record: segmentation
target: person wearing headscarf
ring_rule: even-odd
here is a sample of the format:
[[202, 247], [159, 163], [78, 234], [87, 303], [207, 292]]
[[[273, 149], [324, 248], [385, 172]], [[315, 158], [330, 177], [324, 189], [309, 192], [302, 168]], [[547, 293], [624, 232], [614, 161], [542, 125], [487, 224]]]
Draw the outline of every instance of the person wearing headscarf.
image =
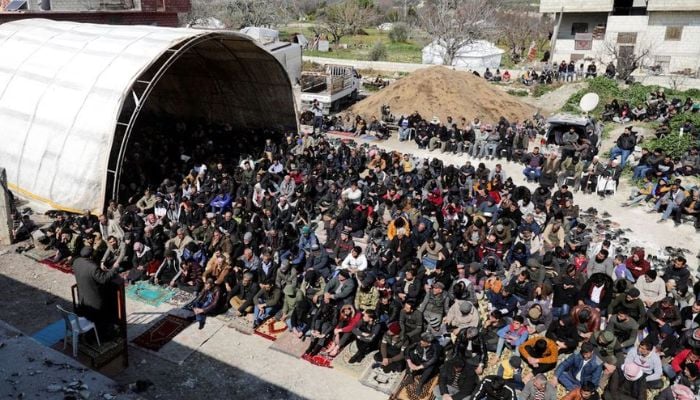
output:
[[647, 386], [642, 368], [638, 365], [634, 363], [624, 363], [621, 368], [617, 368], [605, 390], [603, 396], [603, 400], [646, 400], [646, 394]]

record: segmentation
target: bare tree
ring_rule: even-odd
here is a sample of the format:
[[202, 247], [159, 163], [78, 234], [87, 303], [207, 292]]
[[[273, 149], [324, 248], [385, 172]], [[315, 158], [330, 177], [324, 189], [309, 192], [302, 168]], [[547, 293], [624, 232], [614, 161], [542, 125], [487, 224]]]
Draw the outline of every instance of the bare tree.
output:
[[511, 57], [514, 62], [518, 62], [523, 59], [533, 40], [538, 47], [542, 47], [548, 40], [548, 35], [552, 26], [552, 21], [547, 17], [538, 13], [529, 13], [524, 7], [520, 7], [513, 10], [500, 10], [497, 15], [496, 19], [500, 29], [500, 41], [508, 47]]
[[636, 40], [630, 43], [620, 43], [620, 38], [614, 41], [610, 39], [604, 41], [597, 57], [601, 63], [613, 63], [616, 67], [617, 78], [621, 80], [627, 80], [635, 69], [646, 66], [647, 65], [654, 46], [650, 41], [644, 40]]
[[227, 28], [238, 29], [248, 26], [272, 27], [289, 21], [290, 2], [286, 0], [267, 1], [265, 0], [192, 0], [191, 5], [191, 11], [185, 16], [185, 24], [196, 24], [209, 18], [215, 18], [223, 23]]
[[334, 44], [338, 44], [343, 36], [355, 34], [362, 28], [368, 26], [373, 23], [376, 14], [374, 9], [370, 3], [362, 0], [345, 0], [341, 2], [327, 6], [323, 10], [321, 29], [330, 36]]
[[672, 73], [668, 75], [667, 79], [669, 87], [674, 90], [679, 91], [684, 89], [688, 80], [688, 76], [680, 74]]
[[495, 29], [496, 0], [427, 0], [419, 15], [420, 26], [435, 39], [444, 49], [443, 64], [450, 65], [461, 48], [477, 40], [491, 36]]
[[302, 20], [306, 18], [309, 14], [317, 10], [322, 5], [323, 1], [321, 0], [285, 0], [288, 4], [287, 8], [290, 14], [295, 16], [291, 19]]

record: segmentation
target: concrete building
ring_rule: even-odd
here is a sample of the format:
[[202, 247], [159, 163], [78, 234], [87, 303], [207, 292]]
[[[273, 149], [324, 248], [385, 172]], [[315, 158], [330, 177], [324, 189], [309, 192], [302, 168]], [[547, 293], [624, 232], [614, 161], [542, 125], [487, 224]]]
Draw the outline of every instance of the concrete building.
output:
[[179, 26], [178, 15], [189, 12], [191, 7], [190, 0], [38, 0], [0, 0], [0, 24], [21, 19], [40, 18], [62, 21], [84, 22], [115, 25], [147, 25], [171, 27]]
[[700, 0], [540, 0], [540, 13], [554, 13], [556, 17], [556, 25], [553, 36], [552, 62], [559, 62], [572, 59], [589, 61], [594, 60], [606, 63], [613, 60], [612, 53], [619, 55], [649, 53], [638, 63], [647, 66], [661, 66], [662, 73], [679, 73], [700, 77]]

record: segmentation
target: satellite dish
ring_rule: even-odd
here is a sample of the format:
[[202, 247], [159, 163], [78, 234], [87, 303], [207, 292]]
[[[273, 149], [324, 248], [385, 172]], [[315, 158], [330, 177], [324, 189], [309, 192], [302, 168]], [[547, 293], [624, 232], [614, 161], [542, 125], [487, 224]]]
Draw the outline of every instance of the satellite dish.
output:
[[587, 113], [595, 109], [599, 102], [600, 98], [596, 93], [586, 93], [581, 99], [579, 104], [580, 108], [583, 112]]

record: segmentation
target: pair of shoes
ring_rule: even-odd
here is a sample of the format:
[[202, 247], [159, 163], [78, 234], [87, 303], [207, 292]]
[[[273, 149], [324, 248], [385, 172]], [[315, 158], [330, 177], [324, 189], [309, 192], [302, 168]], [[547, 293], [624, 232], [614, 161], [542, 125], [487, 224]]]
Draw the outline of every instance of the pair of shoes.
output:
[[658, 220], [657, 223], [662, 223], [666, 222], [666, 219], [662, 218]]
[[358, 352], [354, 355], [348, 360], [348, 363], [353, 364], [355, 364], [361, 362], [364, 357], [363, 355]]
[[200, 321], [199, 324], [198, 329], [201, 330], [204, 328], [205, 324], [205, 322], [204, 321]]

